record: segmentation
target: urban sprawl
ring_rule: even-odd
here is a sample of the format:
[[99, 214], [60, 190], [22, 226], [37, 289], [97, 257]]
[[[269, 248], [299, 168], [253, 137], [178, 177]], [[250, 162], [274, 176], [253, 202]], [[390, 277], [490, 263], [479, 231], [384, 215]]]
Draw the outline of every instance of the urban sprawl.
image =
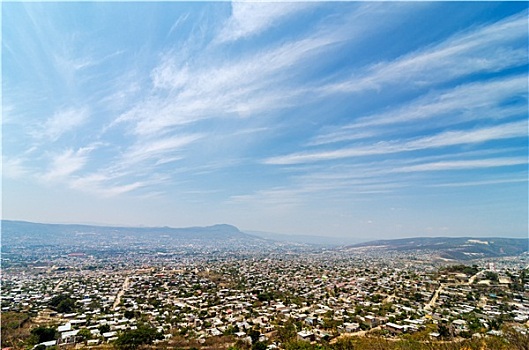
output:
[[[375, 337], [392, 340], [406, 337], [427, 343], [455, 342], [478, 338], [501, 337], [506, 328], [521, 336], [527, 336], [529, 324], [529, 256], [474, 260], [469, 263], [436, 260], [424, 254], [382, 252], [363, 248], [346, 252], [299, 246], [272, 251], [222, 251], [192, 253], [192, 250], [177, 252], [100, 252], [96, 254], [80, 252], [56, 252], [48, 247], [33, 250], [25, 256], [7, 252], [2, 258], [2, 347], [20, 348], [105, 347], [120, 346], [127, 349], [142, 346], [177, 348], [285, 349], [292, 343], [329, 345], [350, 337]], [[135, 332], [144, 336], [128, 343], [125, 335]], [[24, 337], [23, 327], [28, 328]]]

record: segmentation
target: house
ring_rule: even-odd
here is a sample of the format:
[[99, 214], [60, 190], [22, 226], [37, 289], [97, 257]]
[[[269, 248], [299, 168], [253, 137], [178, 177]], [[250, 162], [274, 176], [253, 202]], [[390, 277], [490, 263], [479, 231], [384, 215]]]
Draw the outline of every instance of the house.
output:
[[72, 324], [69, 322], [64, 325], [58, 326], [58, 332], [60, 333], [67, 332], [72, 330]]
[[58, 343], [57, 342], [56, 340], [51, 340], [53, 341], [49, 341], [38, 344], [33, 347], [34, 350], [37, 346], [44, 345], [46, 348], [54, 346]]
[[352, 333], [357, 331], [360, 329], [360, 325], [357, 323], [344, 323], [343, 325], [346, 333]]
[[466, 331], [467, 329], [466, 325], [466, 321], [461, 319], [457, 319], [452, 322], [452, 327], [455, 333], [458, 334], [463, 331]]
[[297, 333], [297, 338], [298, 340], [307, 341], [313, 341], [315, 338], [314, 333], [311, 332], [307, 330], [303, 330]]
[[100, 340], [98, 339], [90, 339], [92, 340], [87, 340], [87, 345], [90, 346], [98, 345], [100, 342]]
[[402, 333], [405, 331], [405, 327], [401, 325], [396, 324], [391, 322], [387, 322], [385, 326], [387, 330], [395, 334]]

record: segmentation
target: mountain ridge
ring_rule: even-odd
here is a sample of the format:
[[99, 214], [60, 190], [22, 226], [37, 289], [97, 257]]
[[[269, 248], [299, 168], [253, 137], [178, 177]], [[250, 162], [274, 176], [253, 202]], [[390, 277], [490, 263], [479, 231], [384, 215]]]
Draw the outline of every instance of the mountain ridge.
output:
[[432, 252], [437, 253], [440, 258], [455, 260], [469, 260], [479, 258], [487, 258], [509, 256], [515, 256], [529, 251], [529, 238], [484, 237], [414, 237], [410, 238], [389, 239], [369, 241], [343, 247], [343, 251], [367, 250], [365, 249], [385, 251], [414, 252]]
[[39, 223], [27, 221], [7, 220], [2, 220], [2, 245], [11, 244], [14, 242], [24, 242], [27, 244], [63, 244], [75, 237], [79, 241], [94, 241], [89, 238], [94, 237], [119, 240], [127, 238], [136, 241], [147, 241], [151, 239], [159, 239], [166, 238], [192, 240], [261, 240], [260, 238], [241, 232], [236, 226], [225, 224], [219, 224], [201, 227], [200, 226], [180, 228], [166, 227], [136, 227], [108, 226], [77, 224], [59, 224]]

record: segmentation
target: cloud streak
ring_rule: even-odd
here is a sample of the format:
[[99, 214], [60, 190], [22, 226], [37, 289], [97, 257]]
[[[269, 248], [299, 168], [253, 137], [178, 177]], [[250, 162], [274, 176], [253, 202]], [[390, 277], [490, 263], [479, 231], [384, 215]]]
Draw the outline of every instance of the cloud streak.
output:
[[478, 169], [494, 167], [500, 167], [520, 165], [524, 165], [528, 164], [528, 159], [520, 157], [518, 158], [499, 158], [471, 160], [451, 161], [427, 163], [403, 167], [394, 170], [400, 172], [434, 171], [464, 170], [471, 169]]
[[402, 141], [388, 141], [378, 142], [369, 146], [364, 146], [344, 148], [335, 150], [297, 153], [284, 156], [272, 157], [264, 160], [265, 164], [281, 165], [298, 164], [364, 156], [406, 152], [435, 148], [488, 142], [489, 141], [521, 137], [527, 137], [527, 121], [518, 121], [500, 125], [472, 130], [446, 131], [432, 136], [428, 136], [412, 140]]
[[221, 43], [229, 42], [244, 39], [258, 35], [291, 16], [300, 12], [307, 8], [314, 7], [314, 3], [282, 3], [276, 2], [272, 3], [262, 2], [231, 2], [231, 8], [232, 12], [218, 36], [217, 41]]
[[517, 67], [527, 64], [527, 52], [526, 48], [527, 32], [527, 13], [523, 12], [488, 26], [483, 26], [474, 31], [456, 35], [438, 45], [428, 49], [418, 51], [389, 62], [381, 62], [371, 66], [358, 74], [353, 75], [347, 80], [325, 86], [320, 90], [325, 93], [350, 92], [359, 92], [367, 90], [377, 90], [388, 85], [397, 84], [401, 86], [422, 87], [481, 72], [495, 72], [512, 67]]
[[69, 149], [56, 155], [52, 156], [51, 165], [49, 170], [41, 176], [41, 179], [48, 182], [52, 182], [62, 180], [66, 180], [68, 177], [84, 168], [88, 160], [89, 155], [97, 146], [90, 146], [77, 149], [78, 150]]
[[46, 120], [38, 130], [38, 132], [32, 130], [33, 137], [40, 139], [44, 138], [52, 141], [56, 141], [63, 135], [77, 129], [87, 122], [90, 115], [88, 109], [84, 108], [81, 109], [67, 108], [58, 111], [52, 116]]

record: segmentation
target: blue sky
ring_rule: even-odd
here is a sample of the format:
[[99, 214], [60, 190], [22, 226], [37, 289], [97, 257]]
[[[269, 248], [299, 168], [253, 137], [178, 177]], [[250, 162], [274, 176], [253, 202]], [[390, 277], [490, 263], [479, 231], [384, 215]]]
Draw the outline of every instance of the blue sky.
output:
[[123, 3], [115, 2], [61, 3], [2, 3], [2, 207], [3, 218], [47, 222], [185, 227], [229, 223], [245, 230], [366, 238], [425, 236], [528, 236], [528, 10], [525, 2], [332, 2], [258, 3], [202, 2]]

